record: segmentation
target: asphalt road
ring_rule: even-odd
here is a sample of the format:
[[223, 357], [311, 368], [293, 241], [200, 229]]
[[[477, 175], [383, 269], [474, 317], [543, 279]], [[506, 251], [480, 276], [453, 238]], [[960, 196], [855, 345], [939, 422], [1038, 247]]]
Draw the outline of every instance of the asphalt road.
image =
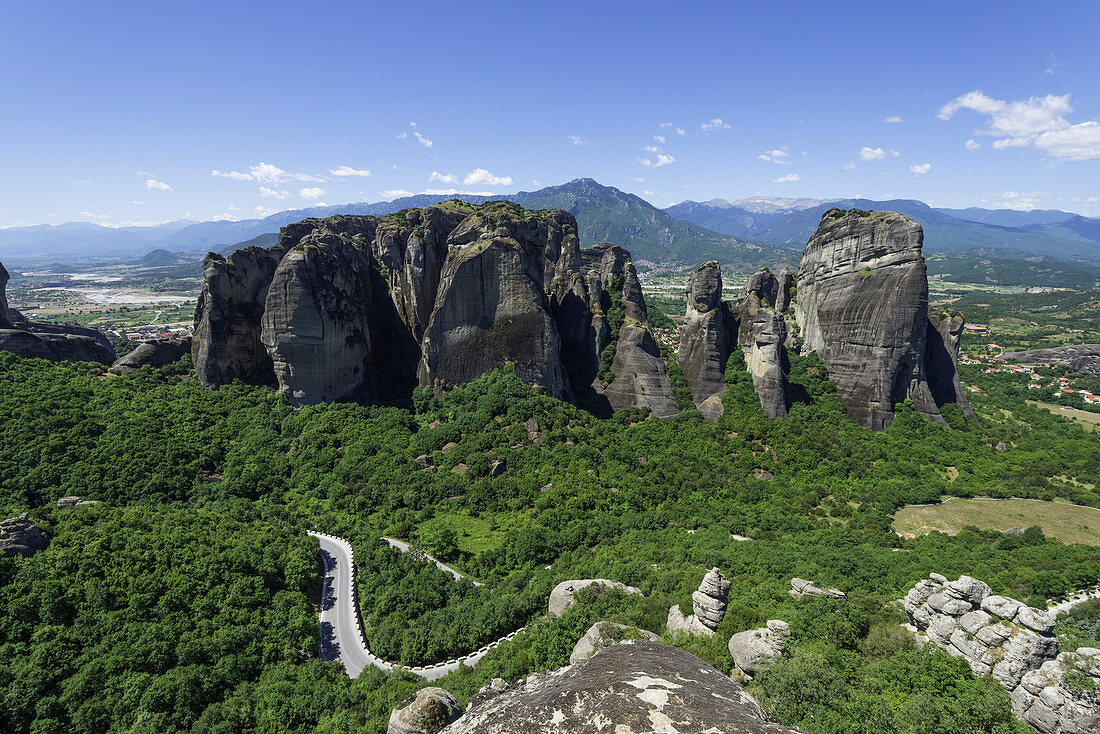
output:
[[[355, 678], [368, 666], [372, 665], [386, 671], [396, 667], [369, 652], [358, 624], [355, 608], [355, 596], [352, 585], [353, 559], [350, 544], [340, 538], [311, 531], [308, 534], [318, 539], [324, 568], [320, 618], [321, 658], [326, 661], [341, 660], [350, 678]], [[524, 627], [468, 655], [431, 666], [415, 667], [406, 669], [428, 680], [435, 680], [464, 665], [472, 667], [493, 648], [523, 631]], [[407, 552], [407, 544], [386, 539], [394, 547]], [[461, 574], [451, 568], [438, 564], [460, 578]]]
[[[455, 569], [445, 564], [426, 553], [420, 552], [423, 557], [432, 562], [440, 569], [451, 574], [456, 580], [460, 580], [466, 577]], [[399, 550], [403, 553], [407, 553], [412, 550], [411, 546], [406, 542], [382, 536], [382, 540], [386, 541], [390, 546]], [[470, 580], [474, 586], [484, 586], [481, 582]]]

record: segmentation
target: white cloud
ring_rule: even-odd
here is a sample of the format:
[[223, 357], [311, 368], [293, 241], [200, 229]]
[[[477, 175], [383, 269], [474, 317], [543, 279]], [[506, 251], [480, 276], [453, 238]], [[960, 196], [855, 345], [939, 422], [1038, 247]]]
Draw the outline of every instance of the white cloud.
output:
[[386, 199], [392, 199], [408, 197], [413, 195], [413, 192], [402, 189], [397, 189], [393, 190], [386, 190], [379, 192], [382, 197]]
[[972, 139], [968, 139], [965, 144], [965, 148], [969, 151], [974, 151], [980, 148], [981, 144], [977, 142]]
[[686, 131], [682, 128], [676, 128], [675, 131], [677, 135], [682, 136], [686, 136]]
[[247, 173], [235, 171], [225, 172], [215, 169], [211, 172], [213, 176], [223, 177], [239, 181], [254, 181], [265, 183], [277, 184], [287, 180], [294, 180], [310, 182], [323, 182], [324, 178], [307, 174], [289, 172], [271, 164], [261, 162], [258, 164], [250, 167]]
[[261, 217], [265, 217], [275, 213], [279, 210], [264, 207], [259, 205], [254, 208], [255, 213]]
[[842, 171], [849, 171], [854, 170], [858, 165], [854, 162], [850, 162], [842, 166]]
[[656, 135], [652, 137], [657, 143], [662, 144], [662, 145], [666, 143], [666, 140], [665, 136], [660, 135]]
[[407, 132], [403, 132], [395, 136], [396, 141], [397, 140], [402, 140], [407, 138], [408, 137], [408, 133]]
[[884, 119], [884, 123], [890, 124], [897, 123], [902, 123], [903, 119], [899, 116], [889, 116]]
[[431, 148], [433, 145], [433, 141], [421, 135], [418, 131], [412, 132], [420, 144], [427, 148]]
[[511, 186], [514, 180], [510, 177], [499, 177], [494, 175], [485, 169], [477, 168], [470, 172], [464, 177], [463, 182], [466, 186], [474, 185], [497, 186]]
[[284, 190], [278, 190], [267, 187], [261, 186], [259, 190], [259, 195], [265, 198], [286, 199], [291, 197], [291, 192]]
[[783, 176], [773, 179], [772, 178], [772, 182], [775, 183], [796, 182], [800, 180], [800, 176], [795, 173], [790, 173]]
[[987, 117], [987, 128], [976, 133], [995, 137], [993, 148], [1000, 150], [1011, 148], [1034, 147], [1064, 161], [1077, 161], [1100, 158], [1100, 123], [1092, 121], [1073, 124], [1066, 118], [1073, 110], [1070, 100], [1071, 94], [1034, 97], [1017, 101], [996, 100], [976, 90], [959, 97], [942, 107], [939, 112], [940, 119], [951, 120], [959, 110], [972, 110]]
[[661, 152], [661, 148], [659, 146], [651, 145], [647, 145], [642, 148], [643, 151], [656, 154]]
[[919, 176], [926, 174], [930, 171], [932, 167], [930, 163], [925, 163], [921, 164], [910, 165], [909, 169], [912, 173]]
[[566, 137], [572, 145], [577, 146], [585, 145], [589, 143], [587, 139], [579, 136], [573, 135], [567, 135]]
[[458, 183], [458, 177], [453, 174], [441, 174], [440, 172], [432, 170], [434, 171], [429, 176], [429, 181], [438, 181], [443, 183], [454, 184]]
[[707, 132], [725, 129], [729, 129], [730, 125], [721, 118], [713, 118], [713, 119], [700, 125], [700, 129], [705, 132]]
[[148, 178], [145, 183], [145, 187], [148, 189], [153, 189], [166, 191], [170, 191], [173, 189], [169, 185], [154, 178]]
[[643, 177], [635, 177], [634, 176], [633, 181], [641, 183], [643, 183], [647, 180]]
[[892, 149], [888, 152], [895, 158], [900, 156], [900, 152], [896, 150]]
[[339, 177], [349, 177], [353, 176], [358, 177], [366, 177], [372, 175], [370, 169], [355, 169], [346, 165], [342, 165], [334, 169], [330, 169], [330, 174]]
[[647, 189], [640, 192], [644, 195], [646, 195], [650, 196], [655, 195], [653, 191]]
[[658, 127], [663, 128], [665, 128], [672, 127], [673, 123], [671, 122], [663, 122], [658, 124]]
[[488, 196], [494, 196], [497, 192], [487, 191], [480, 191], [460, 190], [452, 188], [444, 189], [436, 189], [430, 188], [418, 193], [422, 194], [438, 196], [443, 195], [465, 195]]
[[133, 200], [132, 202], [134, 205], [143, 206], [147, 205], [147, 203], [143, 201], [137, 200]]
[[309, 200], [317, 200], [326, 193], [324, 189], [317, 187], [309, 187], [300, 189], [299, 193], [302, 198]]
[[768, 150], [763, 153], [758, 155], [758, 159], [769, 162], [785, 165], [790, 163], [789, 156], [789, 152], [784, 148], [780, 149], [776, 149]]
[[673, 163], [677, 160], [673, 156], [665, 154], [658, 154], [655, 161], [648, 159], [643, 159], [640, 161], [643, 166], [655, 168]]
[[866, 146], [860, 149], [859, 154], [863, 161], [881, 160], [886, 158], [886, 151], [880, 147], [881, 148], [871, 148]]
[[1028, 192], [1022, 192], [1006, 191], [992, 195], [991, 199], [982, 199], [980, 203], [993, 203], [1003, 208], [1021, 211], [1030, 211], [1037, 208], [1043, 199], [1049, 198], [1050, 194], [1036, 190]]

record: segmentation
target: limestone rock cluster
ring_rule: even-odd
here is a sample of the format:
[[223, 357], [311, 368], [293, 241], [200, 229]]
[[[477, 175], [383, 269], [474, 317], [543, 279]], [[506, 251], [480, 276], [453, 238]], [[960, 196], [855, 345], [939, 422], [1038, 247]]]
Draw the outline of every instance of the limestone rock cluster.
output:
[[730, 582], [717, 568], [712, 568], [704, 577], [698, 589], [692, 594], [693, 606], [693, 615], [684, 616], [677, 604], [670, 608], [666, 625], [670, 632], [684, 631], [694, 634], [712, 636], [725, 616]]
[[27, 358], [40, 358], [52, 361], [81, 361], [111, 364], [117, 357], [107, 337], [95, 329], [71, 325], [63, 325], [26, 321], [22, 315], [8, 306], [6, 290], [9, 274], [0, 263], [0, 351], [9, 351]]
[[625, 594], [642, 595], [641, 590], [635, 587], [626, 585], [620, 582], [604, 579], [578, 579], [564, 581], [555, 586], [550, 595], [548, 605], [548, 613], [555, 617], [561, 616], [565, 611], [576, 603], [575, 595], [577, 591], [594, 585], [601, 591], [607, 588], [617, 590]]
[[1017, 600], [992, 594], [988, 585], [967, 575], [949, 583], [943, 575], [933, 574], [913, 587], [903, 600], [904, 608], [921, 641], [930, 642], [950, 653], [967, 661], [975, 675], [992, 677], [1008, 691], [1015, 713], [1043, 734], [1081, 734], [1100, 730], [1100, 699], [1094, 692], [1100, 685], [1100, 650], [1089, 648], [1059, 654], [1058, 641], [1053, 635], [1054, 619], [1049, 613], [1032, 608]]
[[798, 734], [799, 730], [776, 723], [749, 694], [727, 676], [688, 652], [649, 641], [630, 640], [598, 650], [592, 657], [544, 675], [532, 675], [512, 689], [485, 700], [443, 730], [447, 734], [532, 734], [552, 731], [561, 734], [579, 734], [583, 732], [711, 732], [715, 734]]
[[788, 593], [796, 599], [807, 597], [820, 596], [837, 599], [841, 599], [846, 598], [846, 594], [838, 589], [832, 588], [823, 588], [816, 585], [811, 581], [795, 577], [791, 581], [791, 588]]
[[385, 217], [336, 217], [307, 220], [284, 228], [275, 247], [241, 249], [227, 259], [211, 253], [204, 263], [204, 288], [196, 310], [193, 354], [199, 380], [209, 388], [237, 380], [275, 385], [297, 405], [339, 400], [385, 401], [406, 396], [416, 384], [438, 390], [511, 363], [518, 377], [555, 397], [564, 398], [602, 415], [627, 407], [649, 408], [658, 417], [676, 415], [671, 386], [649, 325], [637, 274], [626, 249], [607, 243], [580, 249], [575, 218], [565, 211], [528, 212], [506, 201], [477, 206], [454, 201]]
[[965, 321], [958, 312], [929, 311], [922, 227], [905, 216], [891, 212], [846, 211], [834, 208], [825, 213], [802, 256], [797, 275], [786, 270], [778, 275], [766, 270], [753, 274], [737, 303], [721, 302], [721, 278], [716, 262], [705, 263], [688, 285], [688, 305], [677, 358], [697, 406], [709, 420], [721, 416], [722, 375], [731, 350], [740, 347], [765, 413], [770, 417], [786, 416], [792, 398], [787, 382], [789, 348], [820, 355], [852, 420], [877, 431], [892, 423], [895, 405], [910, 398], [919, 412], [942, 423], [939, 407], [952, 402], [973, 418], [957, 374], [959, 339]]
[[791, 633], [788, 624], [781, 620], [769, 620], [764, 628], [743, 631], [733, 635], [729, 641], [728, 648], [738, 670], [748, 677], [752, 677], [761, 666], [782, 656], [787, 639]]
[[616, 636], [625, 639], [644, 639], [652, 641], [660, 640], [658, 635], [648, 631], [609, 621], [599, 621], [592, 625], [575, 645], [569, 660], [571, 665], [592, 656], [596, 651], [617, 643]]
[[24, 514], [0, 521], [0, 557], [9, 557], [17, 555], [29, 557], [49, 546], [49, 538]]

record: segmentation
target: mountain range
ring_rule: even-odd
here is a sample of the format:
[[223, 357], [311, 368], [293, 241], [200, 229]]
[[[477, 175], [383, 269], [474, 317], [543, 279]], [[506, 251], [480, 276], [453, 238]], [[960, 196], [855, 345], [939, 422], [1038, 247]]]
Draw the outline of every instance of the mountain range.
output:
[[[732, 202], [718, 199], [705, 202], [685, 201], [662, 210], [634, 195], [585, 177], [565, 184], [499, 196], [461, 196], [472, 204], [504, 198], [530, 209], [562, 208], [577, 217], [581, 239], [586, 245], [608, 240], [629, 247], [639, 268], [692, 266], [713, 258], [738, 269], [794, 264], [824, 212], [833, 207], [890, 210], [904, 214], [923, 224], [927, 253], [1029, 260], [1039, 259], [1088, 263], [1087, 272], [1100, 263], [1100, 221], [1063, 211], [1043, 210], [1027, 211], [933, 208], [920, 201], [903, 199], [880, 201], [865, 199], [817, 200], [757, 196]], [[100, 257], [135, 258], [155, 250], [191, 254], [194, 259], [209, 250], [230, 251], [243, 243], [269, 245], [280, 227], [306, 218], [348, 214], [381, 216], [406, 209], [431, 205], [453, 197], [442, 195], [418, 195], [381, 202], [365, 202], [282, 211], [262, 219], [199, 222], [177, 221], [151, 227], [112, 228], [81, 222], [0, 229], [0, 256], [11, 262]]]

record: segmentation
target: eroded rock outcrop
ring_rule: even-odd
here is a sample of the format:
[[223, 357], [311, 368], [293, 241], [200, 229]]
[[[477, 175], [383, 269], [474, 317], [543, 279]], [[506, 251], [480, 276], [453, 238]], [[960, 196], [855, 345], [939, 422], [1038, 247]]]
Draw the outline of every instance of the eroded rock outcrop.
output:
[[931, 309], [928, 316], [928, 328], [926, 342], [925, 363], [929, 386], [937, 406], [941, 407], [948, 403], [955, 403], [971, 420], [978, 420], [970, 405], [958, 374], [958, 362], [961, 336], [965, 325], [965, 320], [961, 313], [952, 310]]
[[928, 328], [928, 292], [921, 226], [909, 218], [893, 212], [846, 211], [834, 208], [826, 212], [804, 251], [798, 273], [795, 311], [806, 351], [817, 352], [824, 361], [852, 420], [878, 431], [892, 423], [895, 404], [910, 398], [918, 412], [942, 422], [927, 379], [925, 352]]
[[729, 308], [722, 300], [722, 280], [719, 265], [715, 260], [702, 265], [690, 279], [687, 289], [687, 305], [677, 357], [695, 404], [700, 410], [708, 399], [717, 396], [717, 410], [711, 410], [708, 419], [715, 420], [721, 415], [721, 395], [726, 390], [725, 371], [730, 353], [734, 346], [733, 336], [737, 330], [737, 325]]
[[569, 659], [570, 664], [586, 659], [599, 650], [627, 639], [644, 639], [652, 641], [659, 641], [659, 636], [649, 631], [609, 621], [599, 621], [592, 625], [575, 645]]
[[951, 654], [966, 660], [975, 675], [990, 676], [1008, 690], [1015, 713], [1043, 734], [1073, 734], [1096, 731], [1100, 725], [1100, 699], [1093, 694], [1100, 684], [1100, 650], [1089, 648], [1060, 653], [1057, 639], [1053, 636], [1054, 620], [1052, 615], [1010, 598], [993, 594], [987, 584], [966, 575], [950, 583], [942, 575], [935, 574], [913, 586], [902, 602], [919, 641], [932, 643]]
[[730, 582], [717, 568], [712, 568], [704, 577], [698, 589], [692, 594], [693, 606], [693, 614], [685, 617], [676, 604], [670, 608], [666, 624], [669, 631], [684, 631], [694, 634], [712, 636], [725, 616]]
[[789, 277], [785, 279], [785, 287], [781, 288], [778, 278], [769, 271], [761, 271], [752, 276], [739, 306], [739, 326], [736, 337], [744, 355], [745, 362], [764, 411], [769, 418], [788, 416], [788, 391], [786, 375], [789, 370], [784, 344], [787, 340], [787, 326], [781, 310], [776, 308], [775, 303], [786, 303], [789, 299]]
[[626, 585], [620, 582], [604, 579], [578, 579], [564, 581], [555, 586], [550, 595], [548, 605], [548, 613], [552, 616], [559, 616], [576, 602], [575, 597], [576, 592], [584, 588], [595, 586], [601, 589], [614, 589], [626, 594], [642, 594], [641, 590], [635, 587]]
[[143, 342], [129, 353], [115, 361], [112, 365], [112, 370], [124, 372], [147, 367], [162, 367], [175, 362], [191, 353], [192, 341], [191, 336], [181, 336], [161, 339], [154, 339]]
[[781, 620], [769, 620], [764, 628], [742, 631], [732, 636], [728, 644], [728, 648], [738, 670], [751, 678], [761, 666], [782, 656], [787, 638], [791, 635], [789, 625]]
[[29, 557], [49, 546], [49, 538], [24, 514], [0, 521], [0, 557], [9, 557], [17, 555]]
[[788, 593], [793, 597], [797, 599], [808, 597], [820, 596], [829, 598], [840, 599], [846, 598], [846, 594], [838, 589], [834, 588], [827, 588], [819, 587], [811, 581], [795, 577], [791, 581], [791, 588]]
[[0, 329], [12, 329], [13, 327], [6, 294], [6, 287], [10, 277], [2, 263], [0, 263]]
[[387, 728], [387, 734], [437, 734], [446, 726], [460, 717], [463, 712], [457, 700], [450, 692], [438, 687], [427, 687], [419, 690], [412, 701], [405, 706], [392, 711]]
[[714, 667], [685, 651], [648, 641], [629, 641], [603, 648], [587, 659], [545, 675], [530, 675], [523, 685], [482, 703], [445, 729], [446, 734], [540, 734], [549, 731], [565, 734], [596, 732], [710, 732], [714, 734], [797, 734], [800, 730], [777, 724], [746, 691]]

